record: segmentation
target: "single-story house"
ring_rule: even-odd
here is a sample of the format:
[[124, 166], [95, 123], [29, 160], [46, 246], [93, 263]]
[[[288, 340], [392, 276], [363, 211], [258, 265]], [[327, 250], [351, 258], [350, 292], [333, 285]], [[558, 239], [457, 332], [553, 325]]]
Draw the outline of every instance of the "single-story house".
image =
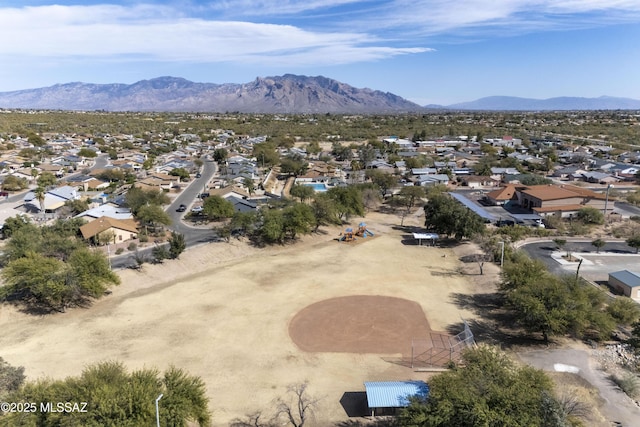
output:
[[80, 198], [76, 189], [71, 186], [63, 186], [47, 191], [44, 195], [44, 200], [42, 200], [42, 206], [36, 196], [35, 192], [31, 191], [26, 194], [23, 199], [26, 206], [39, 211], [53, 212], [63, 206], [68, 200], [76, 200]]
[[84, 218], [88, 220], [97, 219], [101, 217], [108, 217], [113, 219], [122, 220], [129, 220], [133, 219], [133, 215], [130, 209], [116, 206], [111, 204], [104, 204], [85, 211], [75, 216], [74, 218]]
[[628, 297], [635, 299], [640, 298], [640, 273], [627, 270], [623, 270], [609, 273], [609, 277], [608, 282], [611, 287]]
[[128, 240], [138, 238], [138, 231], [135, 221], [131, 220], [120, 220], [103, 216], [88, 223], [81, 226], [80, 229], [83, 239], [96, 241], [99, 240], [99, 236], [104, 233], [113, 232], [113, 243], [119, 243]]
[[396, 413], [398, 409], [408, 407], [410, 403], [410, 398], [415, 397], [422, 399], [427, 399], [429, 392], [429, 387], [424, 381], [390, 381], [386, 382], [364, 382], [366, 392], [367, 404], [372, 416], [379, 415], [392, 415]]
[[467, 186], [471, 188], [494, 187], [499, 184], [499, 181], [487, 176], [470, 175], [462, 178], [461, 180], [463, 186]]
[[516, 199], [516, 185], [507, 185], [505, 186], [490, 192], [485, 195], [485, 200], [492, 205], [499, 206], [507, 206], [518, 200]]
[[447, 185], [449, 182], [449, 176], [445, 174], [431, 174], [427, 175], [420, 175], [415, 178], [414, 181], [417, 185], [424, 186], [428, 186], [442, 184]]

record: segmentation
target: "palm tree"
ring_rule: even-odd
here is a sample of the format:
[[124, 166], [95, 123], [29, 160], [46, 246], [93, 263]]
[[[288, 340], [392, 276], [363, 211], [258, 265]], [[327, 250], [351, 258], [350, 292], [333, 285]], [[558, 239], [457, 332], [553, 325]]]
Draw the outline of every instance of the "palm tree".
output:
[[44, 206], [44, 202], [46, 193], [44, 188], [40, 186], [38, 186], [34, 191], [35, 196], [39, 203], [40, 207], [40, 212], [44, 213], [45, 208]]

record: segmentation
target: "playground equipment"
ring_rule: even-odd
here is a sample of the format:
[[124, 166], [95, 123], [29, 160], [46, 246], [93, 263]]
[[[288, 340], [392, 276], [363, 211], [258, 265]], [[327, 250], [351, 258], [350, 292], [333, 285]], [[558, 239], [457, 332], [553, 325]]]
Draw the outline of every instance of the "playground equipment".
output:
[[362, 222], [361, 222], [358, 227], [358, 231], [355, 233], [357, 237], [358, 236], [365, 238], [368, 236], [374, 236], [374, 233], [367, 229], [366, 223]]
[[374, 233], [367, 229], [366, 224], [362, 222], [358, 226], [357, 230], [354, 231], [354, 229], [350, 227], [345, 229], [344, 233], [340, 233], [339, 241], [351, 242], [357, 240], [356, 237], [360, 237], [365, 238], [368, 236], [374, 236]]
[[356, 240], [354, 234], [353, 229], [351, 228], [346, 228], [344, 232], [340, 234], [339, 242], [340, 241], [344, 241], [348, 242]]

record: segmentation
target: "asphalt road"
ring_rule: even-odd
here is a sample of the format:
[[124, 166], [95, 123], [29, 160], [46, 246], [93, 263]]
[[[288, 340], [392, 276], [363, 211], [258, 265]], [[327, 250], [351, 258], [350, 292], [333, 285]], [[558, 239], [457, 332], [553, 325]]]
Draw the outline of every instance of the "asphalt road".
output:
[[[193, 227], [182, 221], [183, 216], [190, 211], [177, 212], [177, 208], [182, 204], [190, 208], [208, 182], [214, 175], [217, 169], [216, 162], [205, 161], [202, 168], [201, 177], [193, 179], [181, 192], [167, 208], [167, 212], [172, 221], [171, 230], [179, 233], [184, 236], [188, 248], [204, 244], [218, 241], [218, 237], [214, 231], [210, 228], [201, 228]], [[111, 265], [113, 269], [117, 269], [130, 268], [136, 264], [134, 257], [130, 252], [125, 254], [111, 257]], [[139, 255], [143, 256], [148, 260], [152, 259], [151, 251], [153, 247], [138, 250]]]
[[568, 368], [574, 371], [578, 369], [577, 374], [599, 390], [600, 397], [604, 400], [601, 410], [603, 416], [614, 426], [634, 427], [640, 425], [640, 408], [625, 394], [609, 380], [605, 371], [594, 368], [588, 352], [584, 350], [568, 349], [560, 349], [556, 350], [538, 350], [517, 353], [522, 361], [536, 368], [548, 371], [555, 371]]
[[[548, 267], [549, 271], [555, 274], [565, 274], [571, 271], [568, 268], [561, 265], [550, 257], [551, 253], [558, 250], [555, 244], [551, 241], [545, 242], [538, 242], [526, 244], [520, 248], [526, 252], [531, 258], [538, 259], [544, 263]], [[562, 250], [571, 253], [591, 253], [596, 254], [596, 248], [591, 243], [592, 239], [567, 239], [567, 243], [563, 246]], [[635, 250], [628, 246], [625, 242], [608, 242], [604, 247], [600, 249], [600, 253], [634, 254]]]

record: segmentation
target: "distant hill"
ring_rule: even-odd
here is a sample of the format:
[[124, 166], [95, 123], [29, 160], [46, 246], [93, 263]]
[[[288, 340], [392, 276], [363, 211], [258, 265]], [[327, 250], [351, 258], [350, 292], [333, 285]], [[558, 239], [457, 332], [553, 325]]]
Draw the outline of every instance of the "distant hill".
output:
[[257, 78], [252, 82], [241, 84], [230, 84], [196, 83], [181, 78], [163, 77], [140, 81], [133, 84], [107, 84], [73, 83], [59, 84], [49, 87], [8, 92], [0, 92], [0, 108], [127, 111], [222, 112], [274, 113], [394, 113], [420, 111], [423, 107], [391, 93], [368, 89], [359, 89], [326, 77], [310, 77], [287, 74], [283, 76]]
[[483, 110], [506, 111], [539, 111], [562, 110], [622, 110], [626, 109], [633, 110], [640, 109], [640, 100], [625, 98], [603, 96], [596, 98], [566, 97], [560, 97], [545, 99], [536, 99], [502, 96], [493, 96], [483, 98], [473, 101], [449, 105], [443, 108], [455, 110]]

